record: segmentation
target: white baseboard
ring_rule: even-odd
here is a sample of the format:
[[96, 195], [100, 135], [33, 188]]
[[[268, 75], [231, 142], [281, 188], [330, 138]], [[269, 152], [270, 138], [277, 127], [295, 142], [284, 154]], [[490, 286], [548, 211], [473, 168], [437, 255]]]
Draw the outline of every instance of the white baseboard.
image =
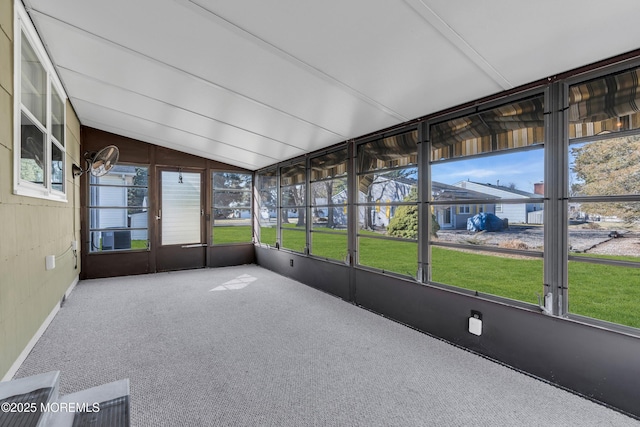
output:
[[[29, 342], [4, 376], [1, 381], [7, 381], [11, 380], [20, 367], [50, 324], [60, 308], [60, 302], [58, 302]], [[77, 275], [64, 294], [65, 298], [67, 298], [76, 286], [79, 280], [79, 276]]]

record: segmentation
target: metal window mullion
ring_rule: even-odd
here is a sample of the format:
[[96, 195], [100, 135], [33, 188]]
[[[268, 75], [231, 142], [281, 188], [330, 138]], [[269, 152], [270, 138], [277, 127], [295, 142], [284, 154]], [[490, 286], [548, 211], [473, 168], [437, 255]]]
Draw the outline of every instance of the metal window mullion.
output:
[[429, 238], [429, 228], [428, 207], [424, 202], [430, 199], [426, 192], [429, 187], [427, 176], [428, 162], [424, 159], [429, 159], [425, 150], [427, 145], [427, 136], [426, 123], [422, 122], [418, 128], [418, 141], [417, 145], [418, 153], [418, 181], [417, 185], [418, 191], [418, 198], [417, 202], [418, 210], [418, 234], [417, 238], [418, 250], [417, 269], [416, 280], [422, 283], [426, 281], [428, 266], [428, 252], [427, 242]]
[[358, 193], [358, 179], [356, 175], [357, 169], [357, 165], [356, 144], [352, 142], [347, 146], [348, 159], [347, 168], [347, 258], [345, 261], [351, 268], [349, 270], [349, 300], [357, 304], [357, 293], [355, 272], [355, 268], [357, 257], [357, 247], [358, 243], [357, 232], [357, 223], [359, 214], [359, 210], [356, 204]]
[[305, 254], [309, 255], [312, 251], [311, 226], [311, 186], [310, 182], [311, 176], [311, 171], [310, 166], [311, 162], [310, 157], [307, 156], [305, 160], [305, 210], [306, 214], [305, 221], [305, 231], [306, 239]]
[[282, 216], [281, 209], [282, 194], [281, 183], [281, 167], [277, 165], [276, 170], [276, 207], [277, 205], [276, 214], [276, 246], [278, 249], [282, 247], [281, 231], [282, 225], [281, 214]]
[[568, 292], [567, 288], [568, 280], [567, 266], [568, 252], [568, 230], [567, 226], [568, 208], [568, 159], [567, 110], [567, 89], [563, 83], [555, 82], [548, 87], [545, 105], [545, 140], [549, 143], [545, 144], [544, 162], [545, 166], [544, 175], [545, 189], [544, 214], [544, 261], [543, 265], [544, 289], [545, 296], [550, 293], [553, 303], [549, 314], [563, 316], [567, 314], [568, 302]]

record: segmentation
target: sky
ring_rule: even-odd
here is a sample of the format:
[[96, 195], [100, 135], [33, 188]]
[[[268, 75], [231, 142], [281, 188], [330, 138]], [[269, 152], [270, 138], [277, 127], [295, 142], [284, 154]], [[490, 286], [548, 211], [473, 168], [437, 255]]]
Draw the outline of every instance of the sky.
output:
[[496, 185], [499, 180], [499, 185], [509, 186], [512, 182], [516, 185], [516, 189], [524, 191], [533, 192], [535, 183], [544, 181], [544, 149], [534, 150], [512, 152], [491, 156], [432, 164], [431, 168], [433, 181], [451, 185], [464, 180]]

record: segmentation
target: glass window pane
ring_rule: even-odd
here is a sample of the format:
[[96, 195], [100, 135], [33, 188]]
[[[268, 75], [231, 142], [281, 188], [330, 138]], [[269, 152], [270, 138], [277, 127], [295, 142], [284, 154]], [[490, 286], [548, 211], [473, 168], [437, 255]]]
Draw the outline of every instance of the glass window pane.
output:
[[126, 164], [119, 163], [112, 168], [107, 174], [100, 177], [90, 176], [90, 185], [106, 185], [129, 186], [137, 186], [148, 187], [148, 168], [143, 166], [126, 165]]
[[625, 195], [640, 195], [640, 135], [635, 135], [616, 138], [612, 138], [571, 145], [569, 150], [570, 164], [570, 197]]
[[311, 182], [324, 179], [339, 177], [342, 176], [346, 177], [347, 171], [347, 162], [348, 154], [347, 149], [341, 150], [317, 157], [311, 159]]
[[304, 229], [306, 224], [305, 214], [307, 210], [303, 207], [299, 208], [284, 208], [280, 210], [281, 216], [282, 227], [298, 227]]
[[299, 184], [292, 186], [282, 187], [281, 192], [281, 206], [305, 206], [305, 196], [306, 188], [305, 184]]
[[21, 148], [20, 171], [20, 179], [43, 185], [44, 183], [45, 145], [45, 134], [23, 113], [21, 116]]
[[[431, 171], [432, 201], [455, 200], [490, 200], [527, 198], [532, 199], [542, 199], [544, 195], [544, 150], [539, 149], [525, 151], [505, 152], [494, 155], [432, 164]], [[512, 222], [527, 222], [522, 220], [515, 221], [515, 217]]]
[[213, 202], [215, 208], [251, 208], [251, 193], [247, 191], [231, 191], [215, 190], [213, 196]]
[[252, 174], [229, 172], [213, 172], [213, 188], [216, 190], [251, 190], [252, 182]]
[[415, 277], [417, 272], [417, 256], [418, 250], [417, 243], [413, 241], [400, 241], [390, 240], [360, 236], [358, 239], [358, 264], [364, 266], [370, 267], [385, 271], [397, 273], [408, 276]]
[[337, 179], [330, 179], [311, 183], [311, 206], [322, 205], [328, 205], [345, 204], [348, 198], [347, 183], [347, 178], [341, 178]]
[[583, 203], [569, 202], [569, 254], [591, 258], [602, 258], [623, 261], [640, 261], [640, 202], [595, 202]]
[[[536, 149], [527, 151], [505, 152], [485, 157], [470, 158], [432, 164], [431, 200], [439, 203], [432, 205], [437, 234], [436, 240], [450, 243], [493, 246], [512, 249], [538, 251], [542, 250], [544, 235], [543, 221], [544, 203], [544, 149]], [[514, 201], [522, 198], [523, 203], [514, 203]], [[510, 200], [510, 203], [500, 203], [501, 200]], [[470, 200], [468, 204], [459, 203], [465, 200]], [[476, 235], [469, 233], [483, 232]]]
[[358, 146], [358, 172], [364, 172], [374, 170], [399, 167], [411, 165], [417, 165], [417, 142], [418, 136], [417, 131], [410, 132], [369, 142]]
[[346, 260], [348, 240], [347, 232], [344, 228], [343, 230], [334, 230], [330, 233], [321, 233], [315, 232], [311, 234], [312, 244], [311, 253], [316, 256], [326, 258], [342, 261]]
[[252, 242], [252, 230], [251, 209], [239, 209], [214, 209], [213, 230], [213, 244], [240, 243]]
[[381, 235], [410, 239], [417, 239], [418, 233], [418, 209], [417, 205], [403, 205], [399, 206], [382, 204], [378, 204], [374, 206], [359, 206], [359, 227], [362, 232], [366, 231]]
[[297, 252], [304, 253], [306, 245], [306, 233], [304, 227], [292, 227], [287, 224], [286, 227], [284, 224], [281, 231], [281, 235], [282, 241], [281, 247], [285, 249], [291, 250]]
[[[261, 221], [260, 230], [260, 242], [271, 246], [275, 246], [277, 241], [277, 232], [276, 223], [274, 222], [272, 225], [267, 225]], [[275, 218], [273, 220], [275, 221]]]
[[56, 90], [52, 86], [51, 112], [52, 136], [64, 147], [65, 142], [64, 125], [64, 110], [65, 106], [61, 98], [58, 94]]
[[379, 173], [362, 175], [358, 177], [359, 191], [359, 201], [366, 203], [396, 203], [406, 201], [412, 191], [417, 191], [418, 175], [417, 168], [406, 168]]
[[306, 181], [306, 168], [304, 163], [299, 163], [292, 165], [281, 168], [281, 186], [292, 186], [298, 184], [304, 185]]
[[64, 190], [64, 152], [53, 142], [51, 146], [52, 150], [52, 155], [51, 174], [51, 181], [52, 189], [63, 192]]
[[347, 209], [347, 205], [338, 207], [324, 206], [312, 207], [312, 229], [324, 230], [327, 231], [342, 230], [346, 229], [348, 222]]
[[529, 146], [544, 143], [544, 113], [543, 96], [538, 96], [502, 106], [488, 111], [451, 120], [431, 126], [430, 135], [432, 145], [431, 162], [457, 157], [462, 157], [497, 151]]
[[640, 105], [640, 67], [631, 70], [591, 80], [580, 84], [574, 85], [569, 88], [569, 138], [578, 138], [599, 135], [640, 128], [640, 113], [638, 113], [638, 105]]
[[258, 200], [259, 208], [258, 219], [260, 226], [260, 242], [271, 246], [275, 246], [277, 239], [277, 197], [278, 191], [277, 184], [276, 169], [261, 172], [256, 175], [258, 191]]
[[42, 125], [46, 125], [47, 75], [44, 68], [34, 50], [30, 44], [24, 32], [22, 32], [21, 69], [21, 102], [35, 117]]
[[128, 208], [124, 207], [125, 208], [90, 208], [90, 229], [95, 230], [117, 228], [128, 228], [130, 223]]
[[116, 229], [112, 230], [90, 231], [90, 252], [97, 252], [117, 250], [134, 250], [147, 249], [148, 243], [148, 232], [146, 229], [142, 230], [128, 229]]
[[568, 293], [569, 312], [593, 318], [633, 327], [640, 328], [640, 269], [636, 268], [570, 261], [568, 275], [569, 280]]
[[431, 275], [433, 281], [484, 293], [521, 301], [538, 304], [537, 295], [542, 293], [543, 285], [543, 263], [541, 258], [529, 258], [504, 254], [495, 254], [479, 251], [468, 251], [431, 246], [431, 256], [432, 260]]

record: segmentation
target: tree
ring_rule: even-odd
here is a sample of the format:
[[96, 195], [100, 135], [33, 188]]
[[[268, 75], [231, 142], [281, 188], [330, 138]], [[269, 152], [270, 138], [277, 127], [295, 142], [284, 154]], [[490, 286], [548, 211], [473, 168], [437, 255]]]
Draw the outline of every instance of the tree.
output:
[[[640, 194], [640, 136], [631, 136], [587, 143], [571, 149], [574, 160], [572, 167], [573, 174], [571, 188], [572, 196], [606, 196]], [[588, 213], [606, 216], [615, 216], [628, 222], [640, 221], [640, 203], [622, 202], [590, 203]]]
[[[390, 221], [387, 230], [390, 236], [412, 239], [417, 239], [418, 235], [418, 224], [419, 220], [418, 215], [418, 205], [402, 205], [397, 208], [394, 216]], [[405, 197], [403, 201], [408, 202], [418, 202], [417, 190], [414, 186], [410, 191], [409, 195]], [[432, 219], [431, 236], [437, 236], [437, 231], [441, 228], [437, 222], [436, 217], [432, 212]]]
[[136, 174], [133, 178], [132, 183], [134, 187], [127, 188], [127, 206], [130, 206], [128, 213], [131, 214], [142, 212], [146, 210], [144, 199], [147, 197], [148, 177], [148, 169], [145, 167], [135, 167]]
[[[366, 193], [366, 203], [378, 203], [387, 200], [395, 201], [407, 197], [416, 181], [415, 175], [417, 171], [415, 167], [385, 172], [378, 174], [369, 174], [361, 178], [361, 182], [365, 182], [367, 190]], [[376, 206], [370, 205], [366, 209], [364, 229], [373, 230], [373, 213]]]
[[250, 208], [251, 193], [243, 190], [249, 190], [251, 187], [252, 178], [251, 174], [228, 172], [218, 172], [213, 174], [214, 198], [213, 202], [216, 209], [215, 215], [227, 217], [233, 213], [234, 209], [241, 208]]
[[320, 182], [312, 183], [311, 188], [315, 208], [314, 215], [319, 216], [323, 205], [327, 205], [326, 208], [326, 227], [333, 228], [339, 220], [335, 218], [336, 207], [331, 205], [335, 203], [334, 199], [334, 195], [338, 194], [346, 189], [346, 178], [338, 178]]

